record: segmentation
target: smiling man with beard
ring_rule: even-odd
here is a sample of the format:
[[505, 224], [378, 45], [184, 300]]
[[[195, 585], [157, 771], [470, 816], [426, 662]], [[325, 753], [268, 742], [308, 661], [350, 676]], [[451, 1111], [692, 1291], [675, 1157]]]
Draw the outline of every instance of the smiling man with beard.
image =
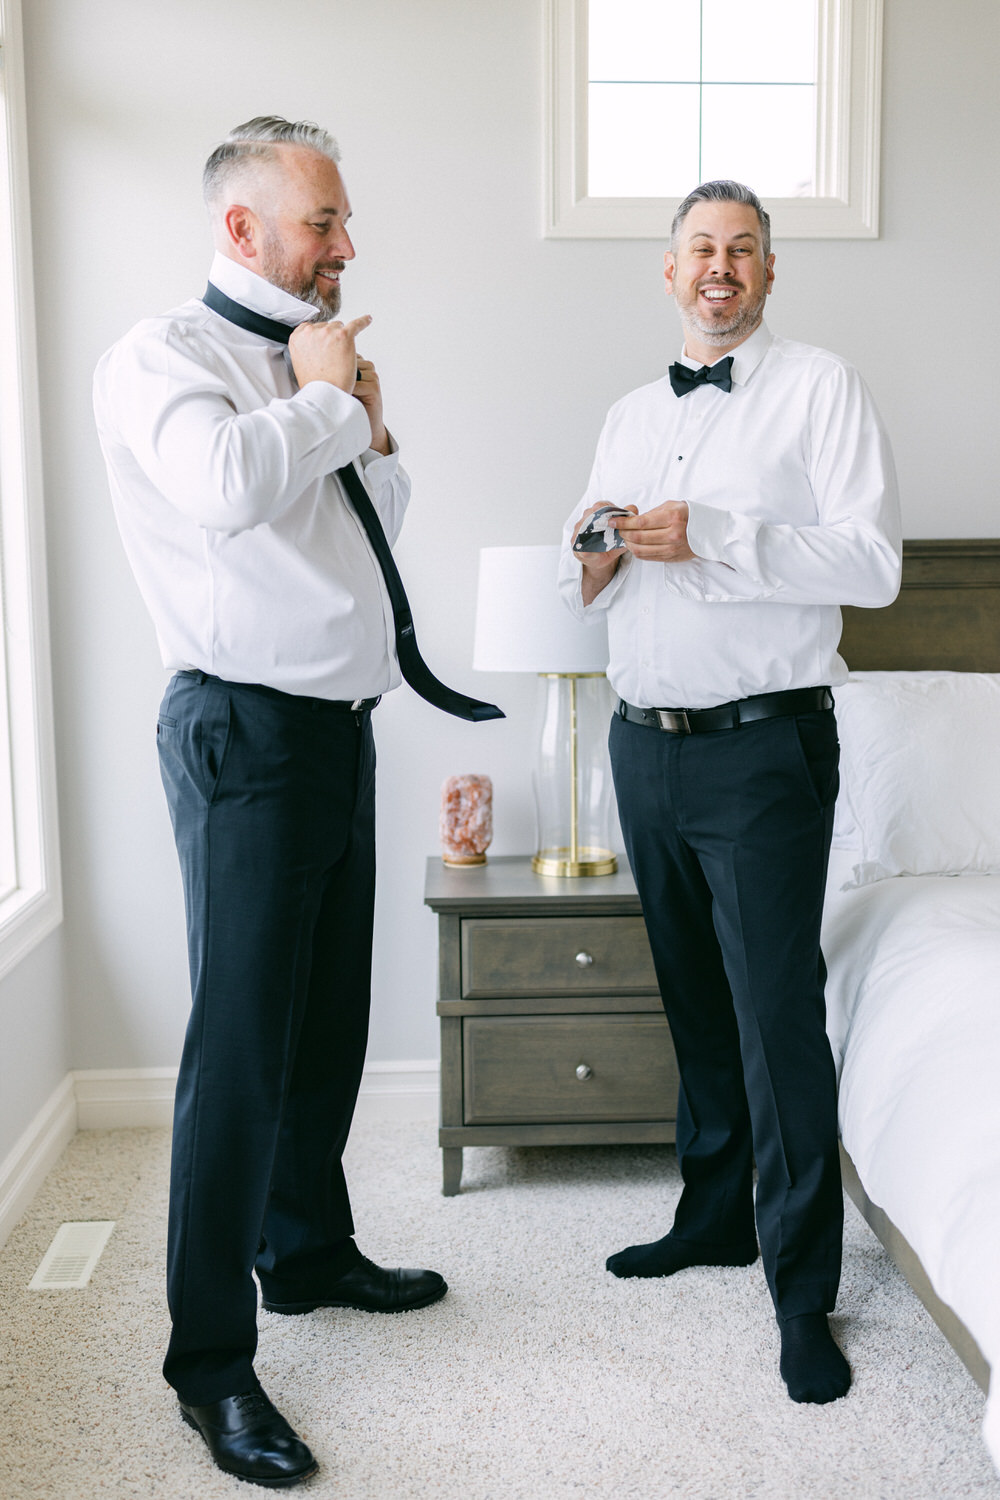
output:
[[220, 1468], [266, 1487], [295, 1484], [317, 1469], [312, 1454], [262, 1392], [254, 1372], [258, 1277], [268, 1311], [298, 1315], [328, 1306], [394, 1313], [431, 1304], [448, 1290], [437, 1272], [379, 1268], [358, 1250], [341, 1160], [362, 1073], [368, 1025], [374, 892], [374, 705], [401, 681], [383, 551], [399, 531], [410, 490], [384, 422], [379, 376], [354, 345], [370, 317], [339, 323], [340, 275], [355, 253], [347, 230], [350, 208], [333, 139], [315, 125], [261, 116], [234, 130], [205, 165], [204, 186], [216, 251], [205, 296], [138, 325], [102, 358], [95, 379], [95, 410], [120, 531], [172, 677], [161, 705], [157, 747], [184, 880], [193, 1004], [177, 1084], [168, 1233], [168, 1298], [173, 1326], [163, 1369], [187, 1422], [202, 1434]]
[[[623, 834], [643, 911], [680, 1072], [676, 1146], [684, 1186], [668, 1234], [611, 1255], [606, 1266], [616, 1277], [666, 1277], [694, 1266], [746, 1266], [761, 1256], [780, 1331], [780, 1370], [793, 1401], [826, 1403], [847, 1393], [851, 1371], [827, 1324], [839, 1285], [843, 1206], [838, 1154], [835, 1069], [826, 1033], [820, 926], [838, 780], [838, 746], [832, 689], [848, 675], [838, 651], [842, 604], [885, 607], [899, 589], [901, 541], [896, 486], [889, 444], [871, 398], [857, 372], [833, 353], [770, 335], [762, 315], [775, 278], [768, 216], [754, 192], [724, 180], [697, 187], [677, 209], [664, 273], [684, 330], [684, 351], [669, 375], [622, 398], [608, 414], [585, 498], [567, 523], [559, 586], [574, 614], [608, 620], [611, 682], [621, 697], [609, 738]], [[626, 513], [615, 522], [622, 545], [604, 551], [572, 550], [585, 518], [608, 504]]]

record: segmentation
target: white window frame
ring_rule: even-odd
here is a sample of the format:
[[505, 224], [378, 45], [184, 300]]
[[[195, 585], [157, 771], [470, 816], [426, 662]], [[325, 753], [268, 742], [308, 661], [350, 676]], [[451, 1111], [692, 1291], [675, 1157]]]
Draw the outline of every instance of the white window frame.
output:
[[45, 556], [41, 453], [30, 222], [24, 70], [20, 0], [0, 0], [0, 57], [2, 96], [0, 111], [0, 192], [7, 194], [6, 233], [0, 225], [0, 421], [0, 579], [3, 607], [0, 643], [0, 976], [4, 975], [62, 920]]
[[[882, 0], [819, 0], [816, 198], [766, 198], [774, 238], [878, 238], [879, 228], [879, 180], [881, 100]], [[587, 195], [588, 49], [588, 0], [546, 0], [546, 67], [545, 236], [559, 238], [667, 238], [679, 198], [596, 198]]]

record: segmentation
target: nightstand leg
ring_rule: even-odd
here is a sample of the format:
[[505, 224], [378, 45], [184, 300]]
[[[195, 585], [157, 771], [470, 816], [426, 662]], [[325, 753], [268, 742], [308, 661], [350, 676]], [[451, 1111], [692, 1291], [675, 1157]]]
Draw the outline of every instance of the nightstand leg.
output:
[[462, 1172], [463, 1152], [462, 1147], [444, 1147], [442, 1151], [443, 1181], [443, 1196], [454, 1196], [459, 1193]]

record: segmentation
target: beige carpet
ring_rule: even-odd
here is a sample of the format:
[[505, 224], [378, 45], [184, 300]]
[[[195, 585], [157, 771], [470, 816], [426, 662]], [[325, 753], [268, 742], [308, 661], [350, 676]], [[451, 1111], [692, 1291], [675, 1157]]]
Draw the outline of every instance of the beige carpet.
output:
[[[419, 1123], [357, 1126], [350, 1148], [349, 1169], [362, 1248], [387, 1264], [428, 1264], [447, 1274], [452, 1292], [438, 1306], [394, 1318], [331, 1309], [298, 1319], [262, 1314], [258, 1369], [265, 1387], [314, 1449], [322, 1469], [297, 1495], [357, 1500], [771, 1500], [944, 1500], [948, 1497], [1000, 1497], [1000, 1483], [979, 1438], [983, 1396], [849, 1205], [844, 1274], [836, 1326], [856, 1375], [848, 1398], [825, 1408], [797, 1407], [788, 1401], [777, 1373], [777, 1338], [760, 1268], [689, 1272], [664, 1282], [618, 1282], [602, 1269], [606, 1253], [667, 1229], [679, 1182], [670, 1147], [467, 1151], [464, 1193], [443, 1199], [434, 1129]], [[0, 1491], [1, 1500], [208, 1499], [263, 1494], [215, 1470], [199, 1437], [183, 1425], [158, 1369], [167, 1329], [161, 1290], [168, 1141], [162, 1130], [79, 1133], [0, 1256]], [[57, 1226], [73, 1218], [119, 1221], [88, 1289], [34, 1294], [25, 1289]]]

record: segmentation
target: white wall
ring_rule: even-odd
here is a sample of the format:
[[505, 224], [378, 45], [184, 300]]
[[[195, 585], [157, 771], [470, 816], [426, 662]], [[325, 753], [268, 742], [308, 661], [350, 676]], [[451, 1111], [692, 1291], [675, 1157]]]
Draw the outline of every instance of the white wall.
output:
[[[661, 246], [651, 242], [544, 242], [540, 237], [542, 0], [300, 0], [278, 7], [264, 0], [30, 0], [25, 17], [64, 857], [70, 1066], [156, 1066], [176, 1060], [187, 1008], [180, 885], [158, 778], [151, 728], [163, 681], [151, 632], [118, 544], [90, 414], [90, 375], [99, 353], [137, 319], [202, 290], [209, 252], [197, 187], [203, 156], [231, 125], [260, 111], [315, 118], [340, 136], [359, 258], [346, 273], [345, 313], [375, 315], [363, 349], [379, 363], [391, 422], [414, 479], [414, 504], [398, 551], [426, 653], [440, 675], [507, 708], [505, 723], [472, 727], [442, 717], [403, 688], [379, 709], [380, 881], [372, 1058], [411, 1059], [435, 1056], [435, 919], [421, 906], [424, 859], [436, 852], [439, 785], [450, 772], [485, 771], [495, 778], [496, 854], [530, 850], [531, 682], [470, 672], [477, 549], [510, 539], [552, 541], [583, 486], [604, 409], [624, 390], [660, 374], [677, 343], [674, 313], [660, 293]], [[909, 537], [997, 535], [997, 381], [988, 364], [998, 342], [995, 248], [1000, 241], [1000, 209], [992, 179], [1000, 37], [994, 0], [886, 0], [883, 234], [878, 242], [780, 242], [769, 319], [775, 331], [838, 349], [862, 368], [895, 438]], [[0, 1022], [25, 986], [18, 975], [0, 988]]]
[[0, 989], [0, 1161], [5, 1156], [71, 1067], [60, 934], [56, 932], [47, 938], [2, 979]]

